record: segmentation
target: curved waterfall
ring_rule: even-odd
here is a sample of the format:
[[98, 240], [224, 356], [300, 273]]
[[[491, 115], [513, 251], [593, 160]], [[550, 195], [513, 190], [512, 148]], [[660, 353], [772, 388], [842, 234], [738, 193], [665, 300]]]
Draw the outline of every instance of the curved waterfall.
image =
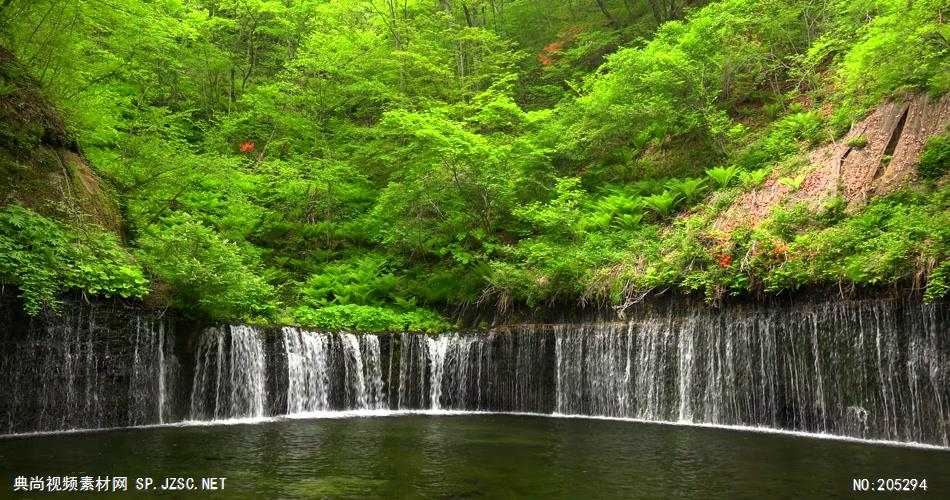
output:
[[109, 343], [97, 338], [103, 329], [89, 316], [6, 341], [12, 355], [0, 360], [0, 387], [7, 396], [0, 409], [4, 432], [158, 423], [186, 419], [209, 420], [348, 410], [445, 410], [521, 412], [618, 417], [646, 420], [748, 426], [950, 446], [950, 306], [877, 300], [770, 307], [734, 306], [721, 311], [704, 307], [643, 307], [627, 322], [513, 326], [486, 331], [431, 336], [419, 334], [378, 335], [318, 332], [297, 328], [264, 329], [236, 324], [206, 329], [190, 342], [192, 353], [177, 342], [165, 322], [139, 317], [122, 325], [124, 334], [109, 333]]

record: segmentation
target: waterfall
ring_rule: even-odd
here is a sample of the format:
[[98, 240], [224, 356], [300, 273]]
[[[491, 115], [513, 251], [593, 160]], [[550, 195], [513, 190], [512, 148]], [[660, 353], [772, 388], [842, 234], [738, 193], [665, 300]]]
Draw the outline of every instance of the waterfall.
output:
[[[430, 389], [429, 400], [431, 409], [438, 410], [441, 408], [441, 400], [443, 379], [445, 370], [445, 360], [448, 347], [457, 337], [445, 335], [438, 338], [426, 338], [428, 356], [428, 360], [430, 364], [430, 376], [429, 385]], [[459, 362], [456, 366], [462, 365]]]
[[178, 343], [168, 323], [146, 315], [116, 315], [115, 311], [78, 307], [36, 323], [21, 322], [28, 327], [1, 332], [0, 389], [0, 433], [136, 425], [179, 421], [242, 418], [347, 410], [453, 410], [601, 416], [656, 421], [755, 427], [950, 446], [950, 305], [874, 300], [777, 306], [735, 305], [721, 309], [678, 303], [640, 307], [627, 322], [519, 325], [475, 332], [383, 335], [319, 332], [290, 327], [267, 329], [239, 325], [212, 327]]
[[607, 416], [624, 416], [624, 410], [630, 406], [630, 399], [646, 402], [651, 398], [650, 392], [657, 390], [644, 383], [647, 392], [640, 394], [627, 391], [632, 377], [638, 380], [651, 376], [642, 363], [635, 363], [649, 358], [650, 351], [646, 350], [636, 356], [628, 347], [633, 343], [625, 325], [613, 324], [581, 325], [577, 328], [561, 325], [555, 327], [557, 366], [557, 412], [564, 414], [589, 414]]
[[364, 371], [365, 367], [359, 340], [354, 334], [342, 333], [340, 338], [344, 353], [345, 379], [345, 386], [347, 397], [347, 408], [367, 409], [369, 405], [366, 386], [366, 375]]
[[734, 307], [721, 311], [700, 306], [689, 308], [644, 308], [629, 322], [521, 326], [487, 333], [449, 333], [437, 337], [402, 334], [397, 408], [509, 411], [616, 417], [655, 421], [758, 427], [876, 439], [950, 445], [950, 337], [947, 333], [950, 307], [885, 301], [859, 301], [784, 307]]
[[450, 333], [435, 337], [424, 335], [402, 335], [399, 380], [399, 397], [397, 407], [403, 409], [512, 411], [533, 412], [551, 412], [554, 408], [551, 380], [554, 373], [550, 346], [552, 339], [547, 330], [522, 328], [512, 331], [496, 331], [488, 333]]
[[265, 367], [263, 347], [258, 330], [245, 326], [232, 327], [232, 348], [230, 360], [231, 388], [231, 399], [232, 415], [245, 415], [253, 417], [263, 416], [264, 412], [264, 371]]
[[191, 419], [247, 418], [264, 416], [266, 399], [265, 372], [266, 367], [264, 345], [261, 331], [254, 327], [236, 325], [207, 329], [200, 337], [196, 355], [191, 404]]
[[435, 410], [446, 409], [470, 409], [466, 403], [470, 401], [473, 390], [478, 384], [478, 380], [473, 377], [481, 365], [479, 358], [471, 356], [473, 346], [482, 345], [476, 336], [453, 333], [434, 337], [425, 337], [426, 347], [426, 357], [425, 362], [429, 365], [428, 394], [429, 408]]
[[[165, 327], [165, 322], [150, 318], [136, 317], [135, 328], [131, 339], [132, 349], [128, 395], [130, 400], [128, 420], [130, 425], [139, 425], [164, 422], [174, 418], [171, 413], [174, 403], [176, 384], [178, 373], [178, 361], [173, 349], [174, 337]], [[86, 363], [87, 368], [94, 367], [96, 363]], [[90, 343], [89, 354], [95, 352]]]
[[288, 413], [323, 411], [329, 410], [329, 400], [330, 384], [327, 359], [330, 346], [328, 335], [285, 327], [282, 331], [287, 359], [287, 372], [288, 376], [287, 397]]
[[368, 409], [385, 409], [387, 405], [385, 394], [385, 386], [382, 374], [382, 358], [379, 337], [375, 335], [364, 335], [360, 337], [360, 348], [364, 369], [364, 387], [366, 391], [366, 399]]
[[178, 404], [180, 364], [174, 350], [175, 338], [171, 331], [167, 330], [165, 322], [158, 322], [158, 378], [157, 382], [158, 388], [158, 424], [177, 420], [176, 408]]
[[400, 337], [400, 355], [397, 409], [418, 408], [425, 405], [425, 398], [422, 394], [421, 388], [426, 386], [426, 373], [428, 350], [424, 337], [402, 333]]
[[557, 412], [561, 413], [628, 417], [639, 419], [763, 427], [851, 436], [860, 438], [926, 442], [947, 445], [950, 426], [947, 396], [950, 391], [949, 341], [945, 319], [938, 321], [936, 305], [897, 308], [874, 301], [844, 305], [827, 305], [791, 310], [734, 311], [722, 313], [702, 310], [684, 318], [651, 313], [631, 321], [629, 327], [611, 324], [556, 327]]
[[383, 376], [382, 357], [379, 338], [374, 335], [337, 334], [314, 332], [296, 328], [285, 327], [281, 331], [283, 342], [283, 352], [286, 358], [286, 413], [295, 413], [351, 409], [384, 409], [388, 407]]
[[95, 304], [63, 302], [58, 312], [46, 311], [36, 318], [21, 317], [16, 304], [0, 308], [0, 392], [0, 434], [39, 431], [49, 431], [149, 424], [161, 422], [170, 413], [166, 406], [172, 397], [168, 392], [176, 389], [171, 378], [177, 376], [177, 359], [170, 347], [175, 341], [165, 322], [152, 316]]

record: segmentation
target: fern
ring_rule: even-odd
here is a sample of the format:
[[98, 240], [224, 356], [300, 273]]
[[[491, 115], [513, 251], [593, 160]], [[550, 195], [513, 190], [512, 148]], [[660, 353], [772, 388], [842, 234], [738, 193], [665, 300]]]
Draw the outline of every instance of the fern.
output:
[[743, 171], [739, 173], [739, 180], [742, 187], [746, 189], [753, 189], [761, 185], [771, 172], [772, 170], [768, 168], [751, 171]]
[[713, 179], [720, 188], [726, 188], [739, 173], [739, 168], [736, 166], [731, 166], [729, 167], [718, 167], [707, 169], [705, 171], [706, 175]]
[[635, 182], [629, 185], [633, 190], [636, 195], [645, 196], [660, 193], [664, 188], [663, 184], [661, 181], [653, 179], [646, 179]]
[[678, 195], [669, 191], [665, 191], [662, 193], [644, 197], [642, 199], [645, 207], [655, 212], [663, 218], [667, 217], [672, 214], [672, 213], [680, 199]]
[[692, 203], [698, 199], [705, 191], [706, 188], [704, 179], [698, 178], [690, 178], [681, 180], [672, 179], [665, 184], [667, 188], [681, 195], [688, 203]]
[[805, 174], [801, 174], [795, 178], [785, 177], [781, 178], [777, 181], [789, 187], [793, 193], [794, 192], [798, 191], [801, 187], [805, 178]]
[[635, 229], [640, 223], [644, 216], [642, 213], [634, 213], [630, 214], [623, 214], [619, 215], [614, 218], [613, 225], [621, 229]]

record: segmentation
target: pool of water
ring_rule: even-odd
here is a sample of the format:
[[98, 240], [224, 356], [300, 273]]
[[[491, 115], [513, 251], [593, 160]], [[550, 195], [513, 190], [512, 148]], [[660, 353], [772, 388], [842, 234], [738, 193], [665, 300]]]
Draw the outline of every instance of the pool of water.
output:
[[[209, 496], [211, 492], [162, 491], [161, 486], [166, 477], [225, 477], [224, 489], [214, 496], [235, 498], [608, 498], [783, 498], [851, 496], [853, 478], [893, 478], [927, 479], [926, 497], [950, 499], [950, 450], [893, 446], [721, 429], [606, 420], [479, 414], [471, 415], [410, 415], [361, 418], [288, 419], [250, 424], [175, 426], [0, 438], [0, 497], [49, 498], [48, 494], [13, 492], [16, 476], [128, 476], [130, 491], [120, 498], [193, 498]], [[136, 478], [153, 478], [156, 490], [135, 491]]]

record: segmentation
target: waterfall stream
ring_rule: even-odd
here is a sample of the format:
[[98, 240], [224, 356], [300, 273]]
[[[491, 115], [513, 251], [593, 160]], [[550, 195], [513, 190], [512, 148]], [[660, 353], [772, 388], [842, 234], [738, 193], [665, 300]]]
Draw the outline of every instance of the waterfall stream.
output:
[[48, 311], [34, 320], [3, 311], [0, 320], [0, 428], [0, 434], [139, 425], [178, 419], [173, 409], [177, 401], [179, 365], [174, 349], [175, 337], [164, 321], [144, 315], [98, 307], [65, 307], [57, 314]]
[[196, 363], [193, 382], [190, 414], [192, 419], [252, 418], [264, 416], [266, 395], [265, 376], [266, 364], [262, 331], [253, 327], [237, 325], [208, 329], [201, 335], [195, 357]]
[[337, 334], [309, 331], [296, 328], [284, 327], [281, 331], [281, 339], [286, 360], [286, 413], [293, 414], [339, 410], [361, 410], [384, 409], [388, 407], [383, 376], [382, 357], [379, 338], [373, 335]]
[[178, 421], [247, 418], [334, 411], [419, 410], [491, 411], [615, 417], [644, 420], [754, 427], [950, 446], [950, 307], [946, 306], [881, 300], [810, 304], [794, 307], [734, 307], [721, 310], [706, 308], [644, 307], [625, 322], [514, 326], [479, 332], [456, 332], [436, 336], [417, 334], [382, 335], [318, 332], [292, 327], [269, 329], [238, 325], [207, 328], [194, 339], [193, 355], [181, 351], [167, 322], [137, 316], [119, 326], [100, 324], [101, 314], [79, 314], [5, 341], [9, 355], [0, 360], [0, 388], [7, 397], [0, 406], [1, 432], [137, 425]]
[[327, 335], [286, 327], [282, 329], [287, 359], [288, 382], [287, 391], [288, 413], [324, 411], [329, 410], [329, 400], [330, 382], [328, 368], [328, 352], [330, 348], [329, 338]]

